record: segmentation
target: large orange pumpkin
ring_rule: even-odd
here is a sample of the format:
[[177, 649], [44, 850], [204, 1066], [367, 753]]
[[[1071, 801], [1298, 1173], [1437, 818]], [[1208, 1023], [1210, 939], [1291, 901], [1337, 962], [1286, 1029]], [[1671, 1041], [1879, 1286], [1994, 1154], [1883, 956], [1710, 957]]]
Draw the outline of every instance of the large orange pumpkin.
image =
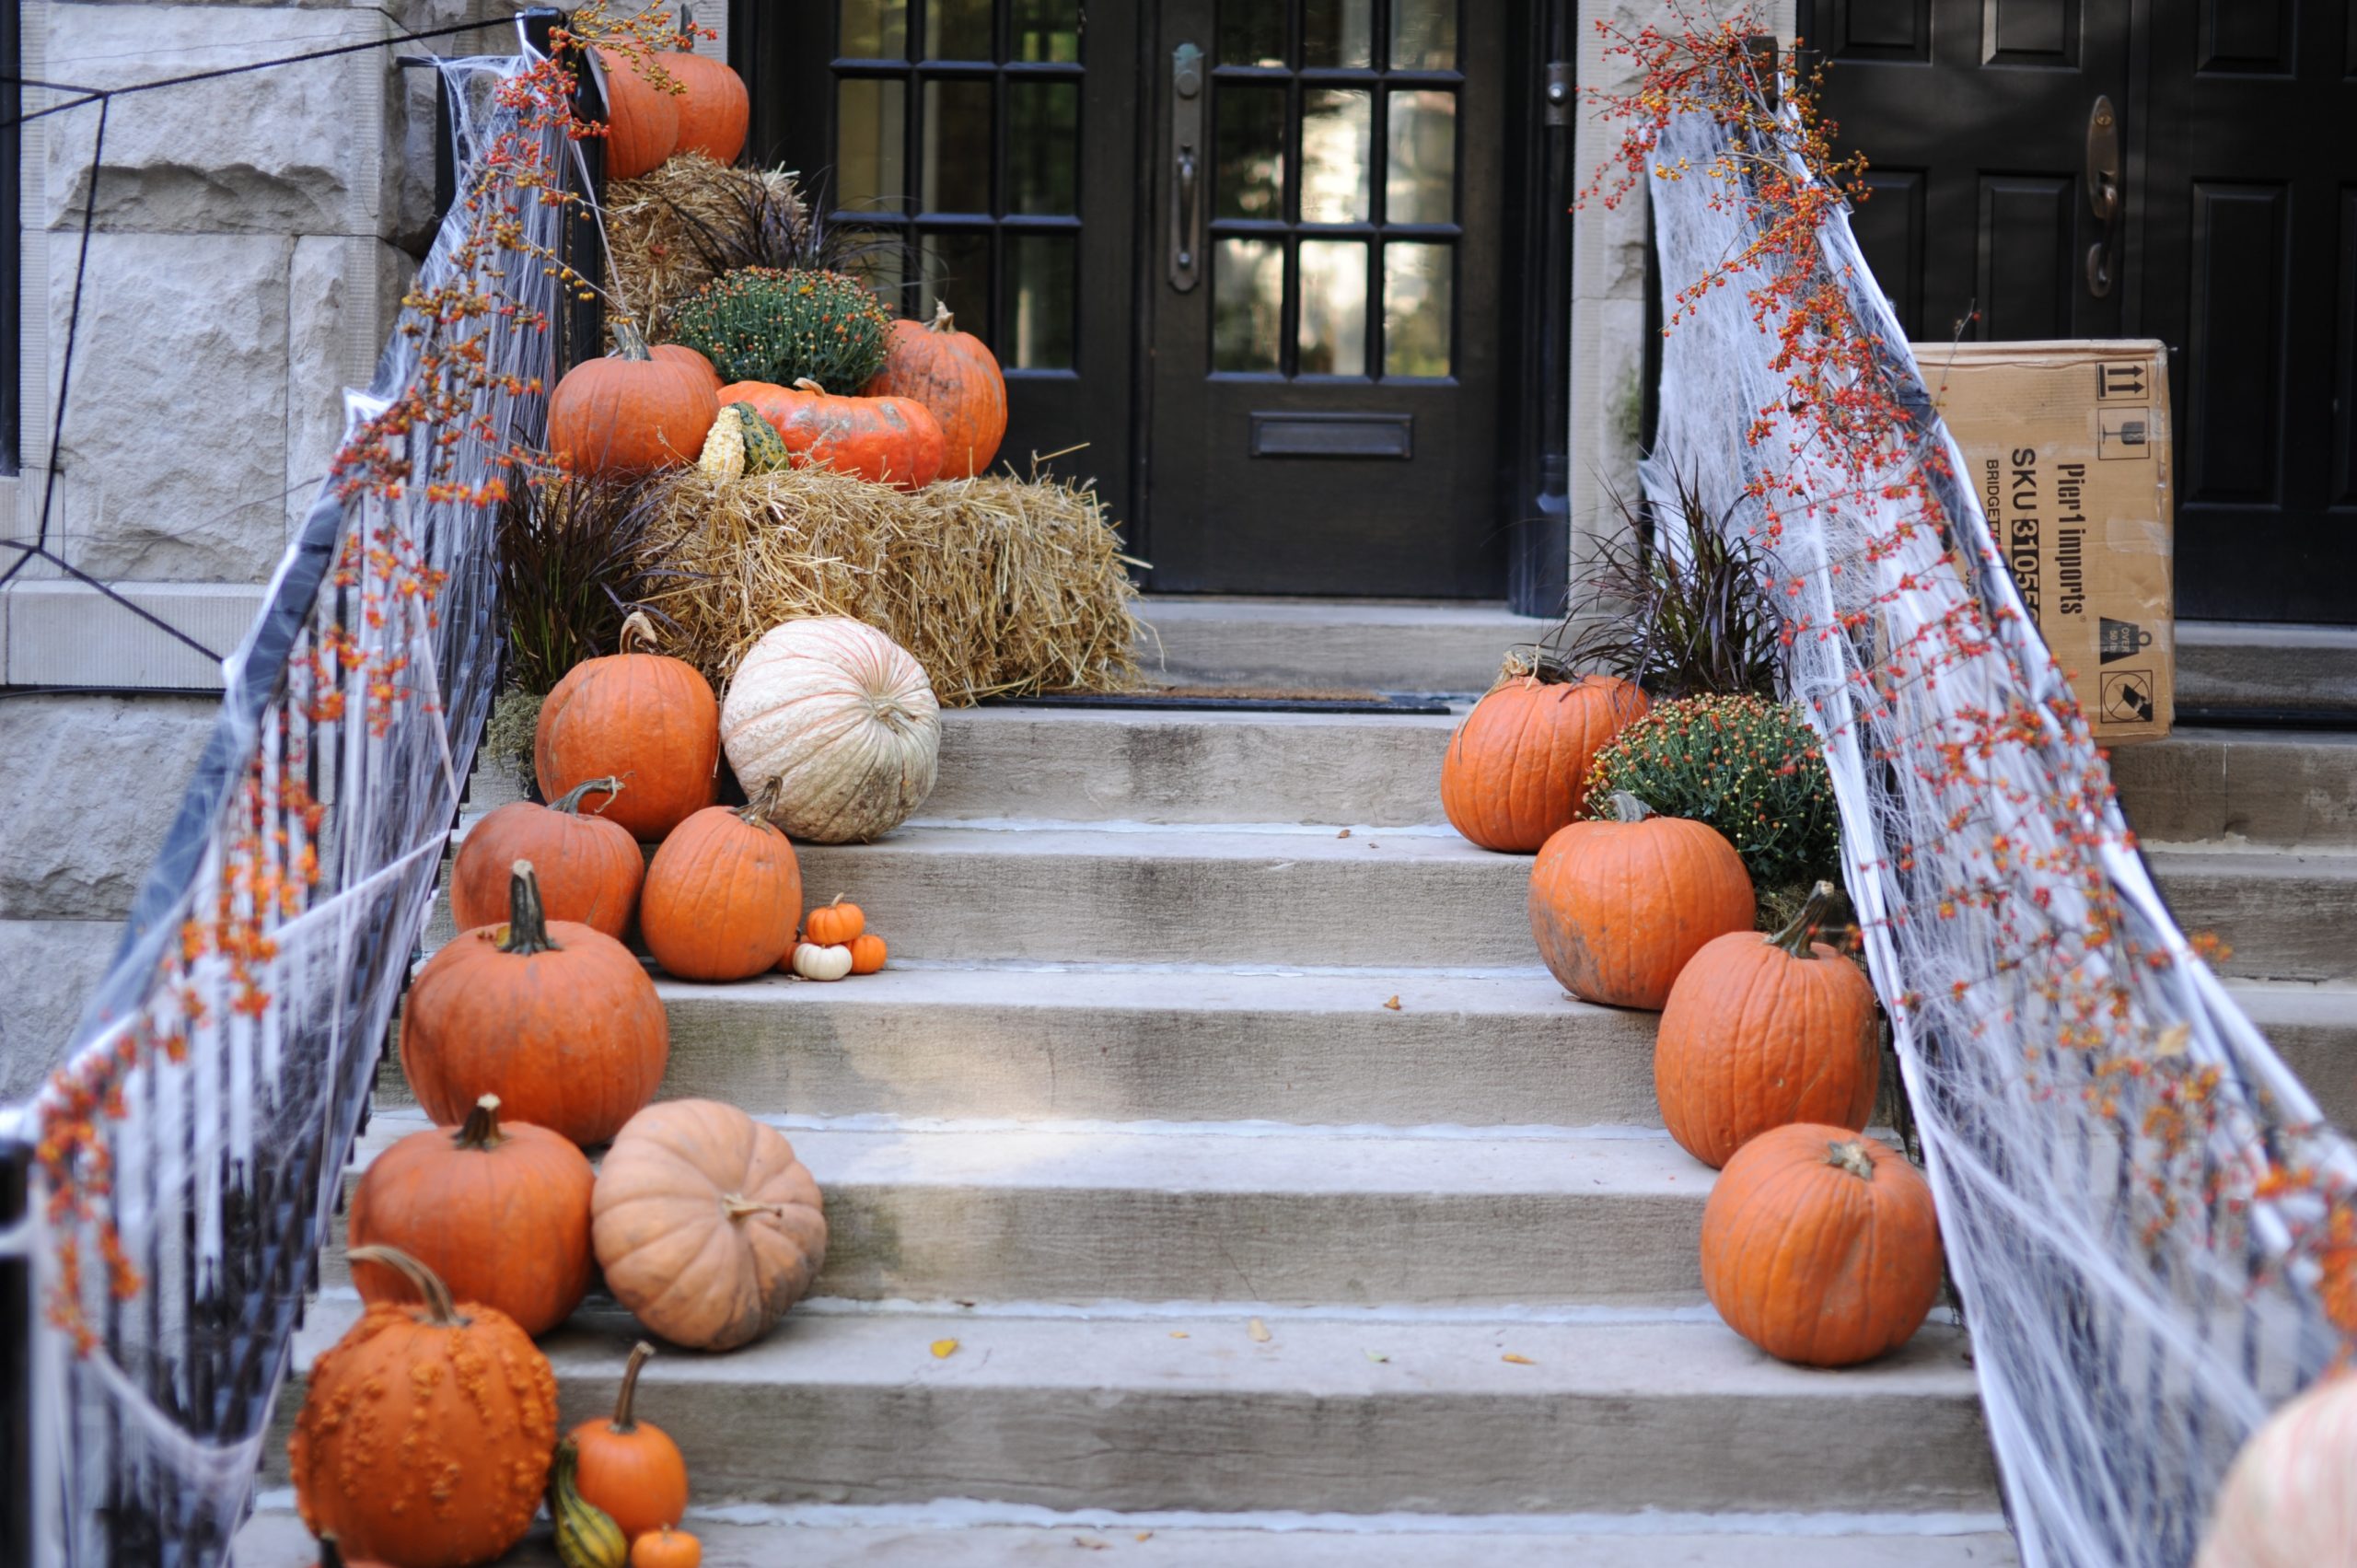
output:
[[681, 1521], [688, 1500], [689, 1480], [684, 1460], [675, 1442], [660, 1427], [636, 1419], [634, 1406], [638, 1379], [645, 1363], [655, 1353], [655, 1346], [640, 1341], [627, 1361], [612, 1418], [596, 1418], [578, 1424], [570, 1434], [577, 1448], [575, 1485], [579, 1496], [607, 1512], [628, 1540]]
[[958, 330], [946, 302], [937, 301], [934, 319], [923, 323], [903, 319], [894, 323], [884, 366], [862, 391], [868, 397], [897, 396], [915, 400], [934, 414], [944, 435], [944, 456], [937, 478], [968, 479], [987, 470], [1004, 438], [1008, 415], [1004, 378], [996, 357], [980, 339]]
[[720, 408], [708, 361], [699, 367], [673, 354], [652, 355], [637, 329], [627, 321], [614, 324], [615, 353], [576, 365], [562, 377], [548, 402], [548, 448], [560, 465], [575, 472], [638, 473], [694, 463]]
[[617, 775], [628, 787], [615, 796], [590, 789], [575, 802], [580, 809], [599, 812], [643, 842], [659, 841], [683, 819], [716, 800], [719, 751], [719, 705], [704, 675], [684, 661], [654, 652], [654, 628], [642, 612], [625, 621], [620, 653], [576, 664], [544, 699], [535, 730], [535, 772], [543, 795], [565, 796], [586, 782]]
[[449, 889], [452, 917], [460, 931], [504, 922], [509, 917], [508, 895], [513, 864], [519, 859], [533, 863], [548, 918], [583, 923], [620, 940], [627, 928], [644, 872], [644, 856], [629, 830], [604, 817], [579, 813], [581, 798], [594, 791], [610, 802], [628, 787], [620, 778], [609, 777], [582, 782], [549, 806], [517, 801], [493, 810], [469, 830], [453, 863]]
[[[606, 141], [607, 177], [611, 180], [632, 180], [653, 170], [671, 157], [679, 138], [681, 95], [656, 85], [638, 61], [616, 51], [595, 51], [610, 110]], [[673, 71], [668, 52], [661, 61], [666, 71]]]
[[593, 1200], [593, 1243], [609, 1288], [649, 1330], [680, 1345], [715, 1351], [733, 1349], [757, 1338], [808, 1291], [823, 1265], [828, 1233], [818, 1186], [782, 1133], [730, 1106], [691, 1098], [647, 1107], [622, 1130], [602, 1164]]
[[723, 381], [708, 358], [701, 352], [688, 345], [677, 343], [662, 343], [649, 346], [648, 354], [654, 360], [669, 362], [689, 367], [708, 382], [714, 391], [716, 399]]
[[692, 52], [693, 40], [682, 35], [679, 51], [663, 54], [661, 64], [686, 91], [675, 98], [677, 130], [673, 154], [698, 152], [725, 166], [734, 164], [743, 149], [749, 131], [749, 98], [746, 84], [726, 63]]
[[[567, 1318], [586, 1292], [592, 1272], [588, 1212], [595, 1173], [576, 1145], [560, 1134], [524, 1122], [500, 1123], [498, 1097], [485, 1094], [460, 1127], [422, 1131], [404, 1137], [372, 1161], [353, 1191], [347, 1223], [350, 1244], [395, 1246], [440, 1276], [458, 1297], [497, 1308], [535, 1337]], [[373, 1303], [408, 1299], [408, 1290], [396, 1272], [380, 1264], [354, 1263], [353, 1282], [364, 1300]]]
[[333, 1535], [345, 1554], [413, 1568], [465, 1568], [496, 1560], [524, 1537], [540, 1504], [557, 1434], [556, 1385], [551, 1365], [520, 1327], [494, 1308], [470, 1303], [459, 1309], [438, 1277], [392, 1248], [362, 1248], [350, 1254], [355, 1263], [386, 1263], [408, 1280], [424, 1305], [377, 1303], [314, 1363], [289, 1444], [290, 1468], [300, 1518], [316, 1536]]
[[1929, 1184], [1903, 1156], [1876, 1141], [1831, 1124], [1794, 1123], [1763, 1132], [1737, 1151], [1715, 1181], [1704, 1210], [1701, 1254], [1705, 1292], [1720, 1317], [1746, 1338], [1779, 1359], [1822, 1367], [1851, 1365], [1884, 1354], [1910, 1339], [1936, 1302], [1942, 1284], [1942, 1250]]
[[712, 806], [686, 819], [663, 842], [648, 868], [641, 903], [641, 932], [648, 949], [668, 972], [683, 979], [711, 981], [742, 980], [771, 970], [792, 945], [802, 912], [802, 884], [796, 858], [786, 835], [764, 817], [775, 796], [774, 782], [754, 802], [740, 809]]
[[439, 1123], [458, 1123], [485, 1093], [497, 1095], [506, 1114], [586, 1145], [605, 1141], [655, 1096], [668, 1058], [666, 1011], [643, 965], [623, 945], [586, 924], [545, 921], [530, 864], [518, 861], [511, 886], [511, 922], [468, 931], [444, 946], [422, 970], [408, 993], [400, 1038], [401, 1068], [421, 1107]]
[[1722, 1167], [1750, 1137], [1790, 1122], [1835, 1123], [1855, 1132], [1867, 1125], [1880, 1080], [1874, 990], [1859, 969], [1832, 947], [1810, 940], [1834, 893], [1830, 884], [1820, 882], [1795, 920], [1772, 937], [1739, 931], [1713, 938], [1688, 961], [1672, 987], [1657, 1032], [1654, 1061], [1657, 1096], [1665, 1124], [1680, 1145], [1710, 1167]]
[[1516, 853], [1534, 853], [1558, 830], [1581, 817], [1593, 758], [1624, 727], [1645, 712], [1648, 703], [1642, 690], [1630, 681], [1598, 674], [1573, 679], [1544, 662], [1515, 658], [1453, 735], [1444, 761], [1440, 797], [1448, 819], [1465, 838], [1487, 849]]
[[1624, 793], [1614, 796], [1616, 819], [1570, 823], [1549, 838], [1533, 865], [1527, 905], [1534, 936], [1547, 967], [1571, 993], [1590, 1002], [1660, 1010], [1679, 972], [1697, 951], [1717, 935], [1752, 929], [1756, 913], [1753, 888], [1739, 855], [1721, 834], [1700, 821], [1650, 816], [1642, 804]]
[[[907, 397], [834, 396], [806, 377], [782, 399], [761, 395], [745, 399], [777, 430], [795, 467], [823, 466], [904, 490], [916, 490], [933, 482], [942, 469], [945, 448], [943, 428], [924, 405]], [[758, 384], [738, 384], [739, 390]]]

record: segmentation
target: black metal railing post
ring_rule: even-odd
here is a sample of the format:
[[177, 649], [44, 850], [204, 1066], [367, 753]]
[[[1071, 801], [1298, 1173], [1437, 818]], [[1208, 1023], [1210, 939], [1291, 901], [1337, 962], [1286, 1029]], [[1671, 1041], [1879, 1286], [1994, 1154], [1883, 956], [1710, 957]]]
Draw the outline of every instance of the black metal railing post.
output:
[[[580, 197], [561, 229], [560, 261], [591, 286], [570, 288], [555, 321], [554, 367], [559, 376], [574, 366], [605, 354], [603, 289], [607, 268], [598, 211], [605, 194], [607, 146], [603, 138], [588, 137], [572, 143], [563, 160], [563, 187]], [[597, 72], [580, 53], [574, 53], [568, 60], [577, 84], [573, 105], [575, 117], [586, 122], [606, 121], [609, 112]], [[545, 56], [552, 51], [554, 31], [569, 19], [569, 14], [556, 7], [536, 6], [518, 13], [517, 25], [528, 46]]]
[[[0, 1562], [30, 1564], [33, 1561], [33, 1439], [32, 1338], [36, 1322], [32, 1262], [29, 1245], [20, 1255], [0, 1255]], [[0, 1236], [5, 1236], [29, 1218], [32, 1148], [16, 1139], [0, 1139]]]

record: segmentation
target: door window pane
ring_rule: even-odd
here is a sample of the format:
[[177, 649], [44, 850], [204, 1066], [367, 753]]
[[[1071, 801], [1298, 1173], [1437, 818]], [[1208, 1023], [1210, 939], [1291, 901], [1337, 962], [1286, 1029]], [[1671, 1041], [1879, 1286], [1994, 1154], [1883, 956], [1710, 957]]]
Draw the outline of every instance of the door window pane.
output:
[[904, 135], [905, 87], [898, 79], [846, 78], [838, 82], [838, 149], [836, 205], [853, 210], [898, 209], [905, 197]]
[[1076, 63], [1079, 59], [1079, 0], [1015, 0], [1011, 58], [1016, 61], [1037, 63]]
[[1286, 64], [1286, 0], [1220, 0], [1217, 56], [1218, 64], [1281, 67]]
[[1390, 64], [1394, 68], [1444, 70], [1455, 68], [1457, 50], [1457, 0], [1390, 0]]
[[1007, 293], [1002, 316], [1001, 350], [1011, 366], [1023, 369], [1069, 369], [1074, 366], [1074, 323], [1077, 297], [1075, 269], [1076, 239], [1072, 235], [1010, 235], [1007, 241]]
[[1012, 82], [1009, 87], [1009, 213], [1065, 215], [1076, 214], [1077, 125], [1081, 93], [1077, 82]]
[[1368, 67], [1372, 63], [1372, 0], [1305, 0], [1303, 55], [1306, 67]]
[[1216, 216], [1282, 220], [1283, 215], [1284, 137], [1286, 98], [1283, 87], [1240, 86], [1223, 82], [1216, 91]]
[[[901, 295], [904, 269], [905, 231], [897, 228], [852, 231], [852, 248], [840, 262], [840, 270], [862, 282], [891, 308], [897, 311], [907, 308]], [[838, 229], [839, 238], [845, 232]]]
[[1276, 242], [1226, 238], [1214, 245], [1213, 366], [1215, 371], [1277, 371], [1283, 286], [1283, 250]]
[[907, 0], [841, 0], [841, 30], [838, 53], [842, 57], [870, 59], [902, 59], [906, 58]]
[[979, 335], [987, 335], [987, 317], [991, 290], [989, 234], [988, 230], [930, 231], [921, 240], [922, 273], [915, 315], [918, 319], [930, 319], [938, 302], [960, 317], [963, 328]]
[[928, 36], [923, 58], [930, 60], [987, 61], [993, 59], [992, 34], [993, 0], [927, 0], [926, 9]]
[[925, 83], [923, 174], [923, 211], [986, 214], [992, 210], [991, 166], [993, 87], [989, 81], [935, 80]]
[[1301, 209], [1300, 221], [1306, 223], [1364, 222], [1370, 216], [1369, 173], [1371, 94], [1362, 89], [1306, 89], [1303, 94]]
[[1438, 224], [1454, 219], [1455, 129], [1455, 94], [1442, 91], [1398, 91], [1388, 97], [1387, 220], [1393, 223]]
[[1299, 372], [1304, 375], [1359, 376], [1366, 374], [1365, 343], [1367, 289], [1367, 246], [1358, 241], [1305, 240], [1300, 245]]
[[1451, 374], [1453, 248], [1446, 245], [1394, 242], [1385, 246], [1383, 299], [1385, 343], [1384, 371], [1389, 377], [1445, 377]]

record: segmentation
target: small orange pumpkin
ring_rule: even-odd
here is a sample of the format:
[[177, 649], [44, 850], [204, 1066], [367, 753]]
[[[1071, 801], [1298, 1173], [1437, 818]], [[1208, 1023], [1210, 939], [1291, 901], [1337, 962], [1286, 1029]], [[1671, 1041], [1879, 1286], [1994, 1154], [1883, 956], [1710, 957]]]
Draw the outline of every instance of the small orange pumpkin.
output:
[[701, 1568], [702, 1557], [700, 1540], [691, 1534], [666, 1527], [640, 1538], [633, 1544], [629, 1568]]
[[804, 922], [804, 939], [819, 946], [847, 946], [865, 929], [864, 913], [858, 905], [845, 902], [844, 896], [840, 894], [828, 904], [811, 908]]
[[802, 881], [791, 842], [765, 816], [777, 793], [774, 780], [756, 801], [739, 809], [712, 806], [687, 819], [663, 842], [648, 868], [641, 902], [641, 932], [648, 949], [667, 971], [681, 979], [710, 981], [742, 980], [769, 970], [791, 947], [802, 910]]
[[661, 63], [685, 90], [675, 98], [677, 130], [673, 154], [698, 152], [725, 166], [734, 164], [745, 145], [749, 123], [749, 96], [746, 84], [726, 62], [694, 53], [692, 37], [681, 35], [679, 51], [662, 54]]
[[1632, 796], [1622, 791], [1613, 796], [1615, 819], [1571, 823], [1550, 837], [1533, 865], [1527, 905], [1534, 936], [1550, 971], [1575, 996], [1596, 1003], [1658, 1010], [1664, 1006], [1678, 973], [1702, 946], [1719, 935], [1751, 930], [1757, 914], [1752, 884], [1739, 855], [1721, 834], [1699, 821], [1653, 816]]
[[943, 432], [946, 449], [937, 478], [964, 479], [987, 471], [1004, 438], [1008, 414], [1004, 378], [996, 357], [979, 338], [958, 330], [946, 301], [936, 301], [935, 315], [928, 323], [903, 319], [893, 324], [885, 366], [862, 391], [865, 397], [897, 396], [916, 400], [934, 414]]
[[583, 661], [565, 674], [544, 700], [535, 729], [535, 772], [543, 794], [566, 795], [586, 782], [610, 776], [621, 777], [629, 787], [616, 796], [592, 788], [576, 800], [577, 808], [599, 812], [643, 842], [659, 841], [687, 817], [716, 800], [719, 751], [719, 704], [703, 675], [687, 662], [655, 652], [655, 629], [644, 612], [634, 612], [624, 622], [618, 654]]
[[461, 1312], [438, 1277], [396, 1249], [363, 1247], [348, 1254], [354, 1263], [385, 1263], [408, 1280], [424, 1305], [376, 1303], [313, 1365], [287, 1449], [298, 1515], [315, 1536], [332, 1536], [351, 1556], [398, 1562], [404, 1568], [463, 1568], [497, 1560], [527, 1534], [546, 1486], [557, 1433], [556, 1382], [549, 1363], [517, 1324], [494, 1308], [469, 1303]]
[[1832, 947], [1810, 940], [1834, 894], [1831, 884], [1820, 881], [1794, 921], [1771, 937], [1738, 931], [1712, 939], [1687, 962], [1672, 988], [1657, 1032], [1655, 1054], [1656, 1092], [1665, 1124], [1680, 1146], [1709, 1166], [1721, 1167], [1747, 1140], [1771, 1128], [1792, 1122], [1830, 1123], [1862, 1131], [1874, 1109], [1880, 1072], [1874, 991], [1857, 967]]
[[672, 355], [652, 355], [635, 325], [621, 320], [614, 324], [615, 353], [575, 366], [562, 378], [549, 400], [548, 448], [560, 465], [575, 472], [638, 473], [694, 463], [720, 409], [708, 360], [700, 369]]
[[[617, 51], [593, 51], [602, 77], [610, 113], [606, 146], [608, 179], [619, 180], [634, 179], [662, 165], [675, 151], [680, 130], [679, 95], [656, 84], [639, 61]], [[662, 64], [668, 72], [672, 66], [667, 52]]]
[[1930, 1186], [1904, 1157], [1878, 1142], [1837, 1126], [1797, 1122], [1761, 1132], [1736, 1153], [1718, 1178], [1705, 1204], [1701, 1251], [1705, 1295], [1729, 1327], [1779, 1359], [1820, 1367], [1851, 1366], [1903, 1345], [1925, 1318], [1942, 1290], [1942, 1250]]
[[[590, 1203], [595, 1173], [575, 1143], [554, 1132], [523, 1122], [500, 1123], [498, 1096], [485, 1094], [459, 1127], [420, 1131], [400, 1140], [370, 1163], [349, 1201], [348, 1237], [352, 1246], [387, 1244], [399, 1248], [441, 1277], [457, 1296], [500, 1309], [531, 1335], [545, 1333], [569, 1317], [586, 1293], [591, 1278]], [[406, 1300], [407, 1292], [395, 1272], [382, 1265], [354, 1262], [351, 1277], [364, 1302]]]
[[1546, 661], [1510, 658], [1499, 680], [1457, 727], [1446, 752], [1441, 783], [1442, 806], [1452, 825], [1467, 839], [1487, 849], [1514, 853], [1537, 852], [1556, 830], [1581, 817], [1596, 754], [1647, 709], [1647, 698], [1635, 683], [1600, 674], [1573, 679]]
[[574, 1483], [580, 1497], [609, 1514], [627, 1539], [679, 1523], [688, 1502], [689, 1481], [685, 1462], [675, 1442], [660, 1427], [636, 1419], [633, 1407], [640, 1373], [656, 1348], [644, 1341], [635, 1345], [626, 1364], [612, 1418], [584, 1421], [570, 1433], [578, 1452]]
[[826, 392], [818, 382], [806, 378], [796, 383], [784, 401], [762, 397], [746, 399], [779, 433], [795, 467], [825, 466], [877, 482], [888, 482], [902, 490], [916, 490], [933, 482], [942, 468], [946, 443], [940, 424], [923, 404], [904, 397], [841, 396]]
[[627, 929], [644, 872], [645, 858], [629, 830], [603, 816], [580, 814], [580, 802], [586, 794], [598, 793], [610, 802], [625, 789], [624, 780], [612, 776], [582, 782], [548, 807], [522, 800], [495, 808], [470, 830], [453, 862], [448, 895], [453, 919], [460, 931], [504, 923], [509, 916], [508, 894], [512, 865], [520, 858], [535, 865], [548, 918], [582, 923], [620, 940]]
[[849, 944], [852, 956], [852, 974], [856, 976], [875, 973], [886, 967], [888, 952], [885, 940], [876, 934], [865, 932]]

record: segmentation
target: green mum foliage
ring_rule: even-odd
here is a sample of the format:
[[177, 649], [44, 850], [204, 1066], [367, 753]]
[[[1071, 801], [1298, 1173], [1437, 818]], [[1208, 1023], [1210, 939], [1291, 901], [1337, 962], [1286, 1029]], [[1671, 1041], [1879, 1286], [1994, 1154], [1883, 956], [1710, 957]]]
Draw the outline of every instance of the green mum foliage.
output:
[[746, 267], [713, 279], [674, 312], [676, 340], [706, 354], [726, 381], [758, 381], [790, 387], [802, 378], [813, 379], [830, 394], [854, 394], [881, 369], [888, 345], [891, 316], [873, 293], [856, 279], [833, 272]]
[[1754, 696], [1701, 696], [1661, 703], [1620, 734], [1596, 758], [1590, 775], [1589, 810], [1608, 817], [1610, 795], [1625, 789], [1658, 814], [1701, 820], [1718, 830], [1737, 850], [1762, 897], [1823, 878], [1840, 882], [1838, 819], [1830, 781], [1817, 740], [1792, 706]]

